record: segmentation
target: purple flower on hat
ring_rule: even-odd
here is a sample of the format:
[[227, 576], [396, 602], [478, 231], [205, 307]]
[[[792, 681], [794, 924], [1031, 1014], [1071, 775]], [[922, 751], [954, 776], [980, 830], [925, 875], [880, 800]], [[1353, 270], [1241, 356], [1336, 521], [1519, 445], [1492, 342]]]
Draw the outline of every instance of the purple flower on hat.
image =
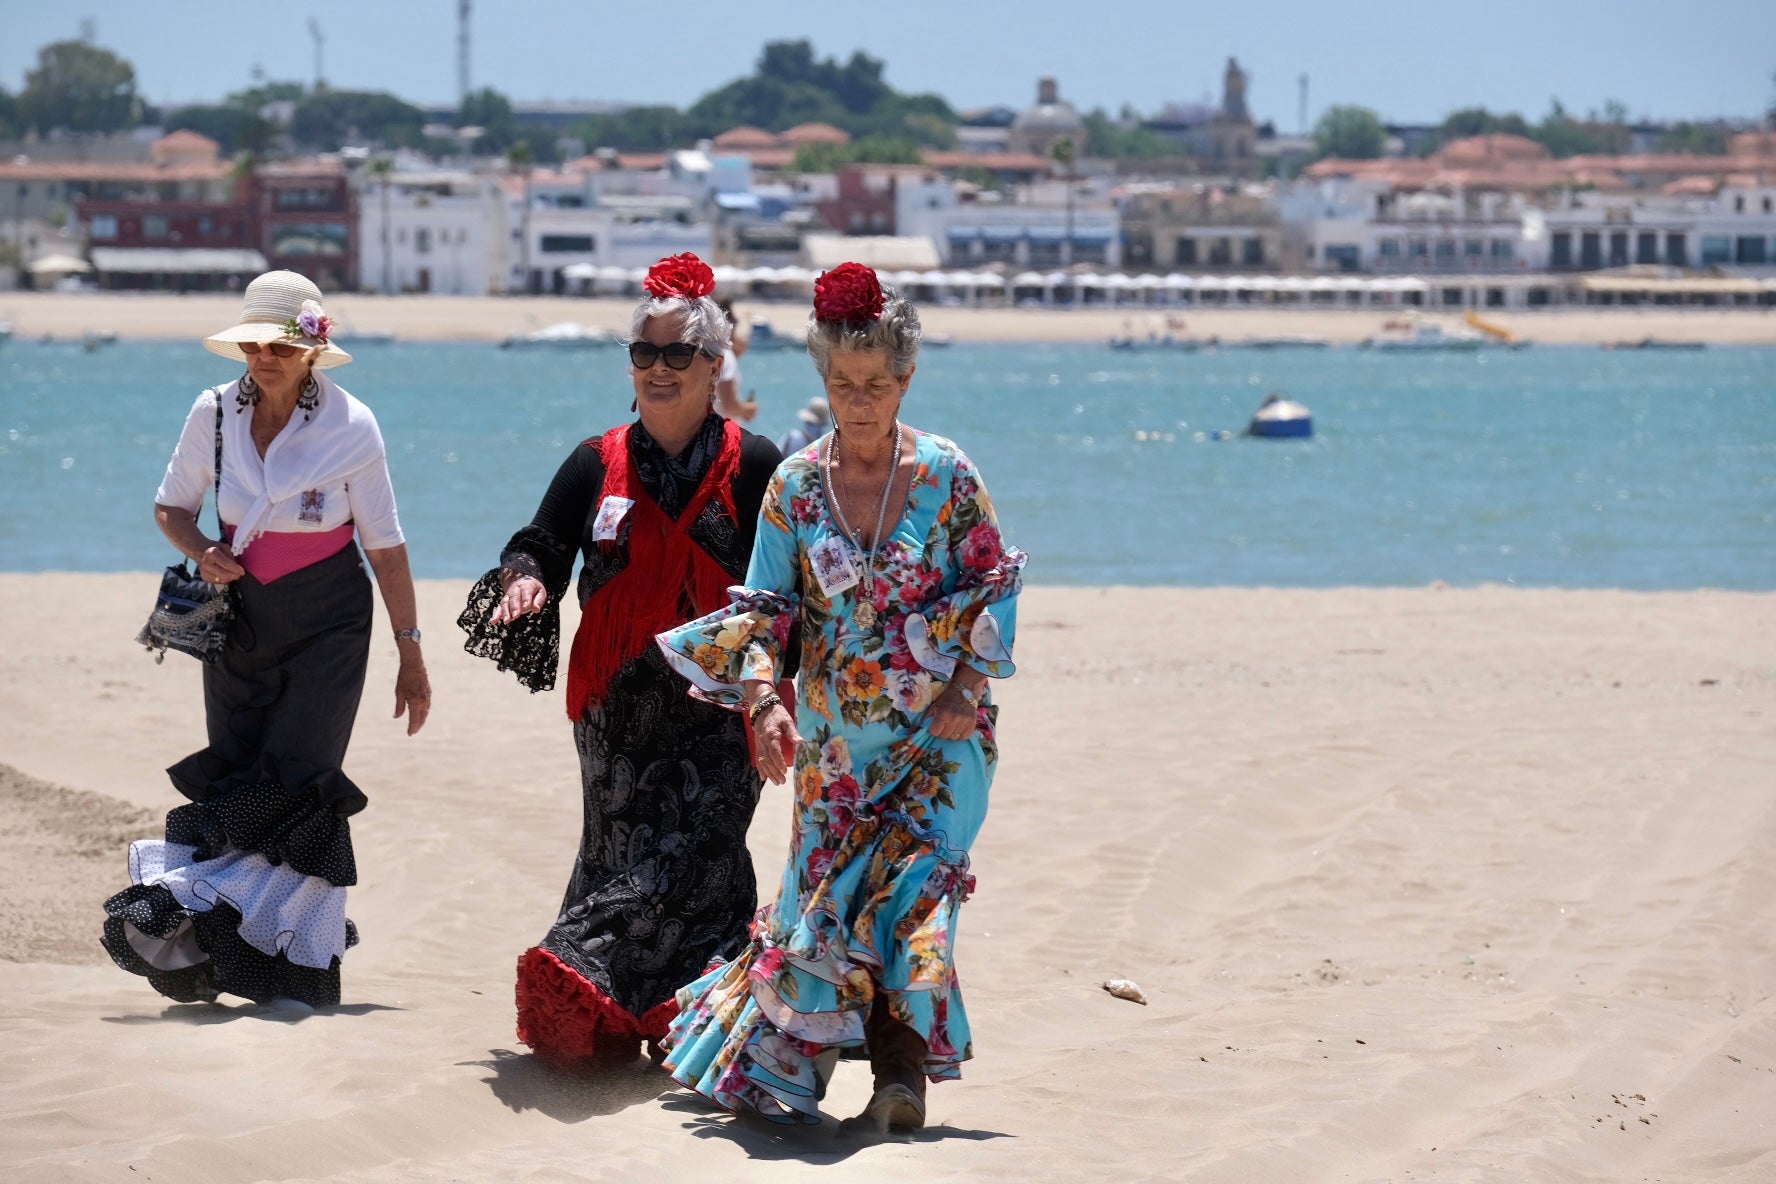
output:
[[325, 343], [330, 335], [331, 321], [323, 312], [321, 307], [316, 301], [306, 300], [298, 316], [285, 324], [284, 331], [287, 336], [305, 336]]

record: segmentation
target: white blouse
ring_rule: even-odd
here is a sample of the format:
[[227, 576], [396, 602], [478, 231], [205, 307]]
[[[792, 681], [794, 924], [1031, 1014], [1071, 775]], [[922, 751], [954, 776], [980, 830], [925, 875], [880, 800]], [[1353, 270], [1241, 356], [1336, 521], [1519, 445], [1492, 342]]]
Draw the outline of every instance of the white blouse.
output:
[[218, 397], [223, 407], [223, 469], [220, 493], [221, 518], [236, 527], [232, 548], [239, 555], [261, 532], [322, 533], [353, 521], [364, 548], [375, 550], [404, 543], [380, 431], [371, 410], [324, 376], [319, 375], [321, 400], [307, 419], [298, 411], [260, 457], [250, 435], [254, 407], [240, 408], [235, 397], [239, 384], [203, 391], [194, 403], [155, 498], [157, 503], [198, 513], [214, 483], [215, 422]]

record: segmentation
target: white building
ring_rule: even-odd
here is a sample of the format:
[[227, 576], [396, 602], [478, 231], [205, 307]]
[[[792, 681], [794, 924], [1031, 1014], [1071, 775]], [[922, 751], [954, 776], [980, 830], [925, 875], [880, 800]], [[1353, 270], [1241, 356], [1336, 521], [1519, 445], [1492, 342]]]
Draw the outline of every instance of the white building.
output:
[[566, 270], [576, 265], [631, 268], [646, 267], [664, 256], [691, 251], [707, 259], [713, 256], [714, 232], [708, 217], [700, 217], [699, 201], [670, 187], [664, 193], [616, 193], [599, 187], [596, 171], [534, 174], [529, 183], [530, 206], [527, 214], [524, 201], [525, 183], [518, 177], [505, 180], [506, 223], [503, 273], [511, 291], [566, 293], [575, 287]]
[[1051, 268], [1083, 262], [1113, 267], [1121, 264], [1120, 218], [1106, 188], [1096, 179], [1080, 178], [1071, 183], [1061, 180], [1041, 182], [1000, 195], [936, 175], [901, 173], [895, 183], [895, 231], [902, 236], [927, 237], [936, 243], [946, 267], [968, 268], [997, 262], [1024, 268]]
[[504, 204], [494, 178], [456, 173], [413, 172], [366, 178], [359, 199], [360, 288], [365, 291], [481, 295], [504, 290]]

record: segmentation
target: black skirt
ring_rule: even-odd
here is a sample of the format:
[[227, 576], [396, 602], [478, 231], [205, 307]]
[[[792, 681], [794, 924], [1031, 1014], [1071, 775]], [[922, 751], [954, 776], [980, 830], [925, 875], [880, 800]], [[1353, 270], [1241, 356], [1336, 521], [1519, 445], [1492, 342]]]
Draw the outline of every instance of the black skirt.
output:
[[357, 882], [348, 818], [367, 804], [364, 795], [341, 770], [364, 684], [373, 616], [371, 585], [355, 545], [265, 585], [249, 575], [236, 582], [237, 614], [220, 660], [204, 668], [204, 703], [208, 746], [168, 768], [173, 784], [189, 801], [168, 814], [165, 839], [135, 842], [129, 851], [133, 885], [107, 901], [103, 944], [120, 968], [145, 976], [160, 993], [181, 1001], [212, 999], [225, 992], [260, 1001], [287, 996], [318, 1007], [339, 1002], [339, 957], [357, 938], [344, 913], [345, 888]]

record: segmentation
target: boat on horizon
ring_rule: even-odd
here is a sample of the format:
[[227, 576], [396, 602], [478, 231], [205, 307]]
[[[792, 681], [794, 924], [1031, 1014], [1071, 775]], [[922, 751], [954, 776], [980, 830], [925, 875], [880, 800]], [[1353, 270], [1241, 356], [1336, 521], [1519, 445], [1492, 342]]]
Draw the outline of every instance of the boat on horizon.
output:
[[1705, 348], [1706, 343], [1699, 341], [1683, 341], [1655, 338], [1650, 336], [1645, 338], [1603, 343], [1601, 348], [1612, 350], [1629, 350], [1634, 349], [1657, 350], [1700, 350]]
[[1128, 336], [1109, 338], [1108, 345], [1110, 349], [1135, 351], [1154, 350], [1168, 350], [1193, 351], [1214, 343], [1202, 339], [1189, 337], [1176, 337], [1170, 334], [1163, 335], [1151, 335], [1145, 338]]
[[609, 347], [618, 344], [618, 338], [605, 330], [594, 328], [575, 322], [561, 322], [529, 333], [509, 336], [500, 343], [500, 348], [584, 349]]
[[1414, 317], [1409, 319], [1397, 319], [1386, 322], [1379, 333], [1364, 340], [1364, 347], [1386, 352], [1415, 352], [1426, 351], [1467, 352], [1479, 350], [1487, 341], [1481, 333], [1461, 328], [1446, 328], [1438, 321]]
[[1287, 334], [1250, 337], [1220, 344], [1226, 347], [1260, 350], [1305, 349], [1317, 349], [1330, 348], [1334, 343], [1328, 338], [1309, 335]]

